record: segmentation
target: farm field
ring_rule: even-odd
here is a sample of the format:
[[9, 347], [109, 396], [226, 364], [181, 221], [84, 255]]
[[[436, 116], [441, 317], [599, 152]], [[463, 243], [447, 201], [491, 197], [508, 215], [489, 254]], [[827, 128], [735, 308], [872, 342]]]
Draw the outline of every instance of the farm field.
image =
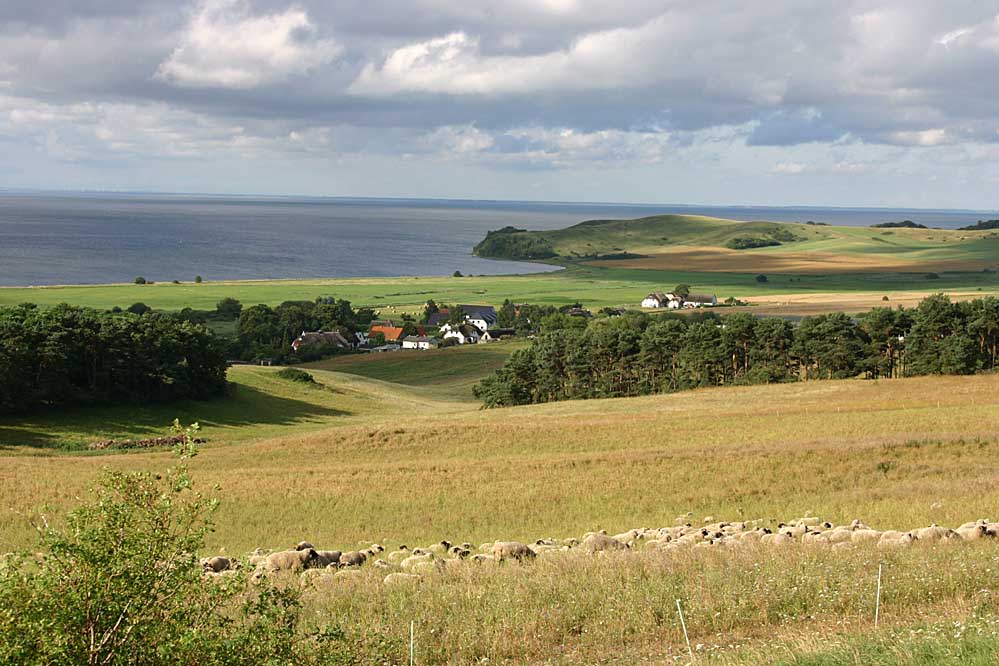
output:
[[126, 307], [140, 301], [155, 309], [178, 310], [188, 307], [211, 311], [222, 297], [234, 297], [246, 306], [258, 303], [274, 305], [287, 300], [309, 300], [330, 295], [350, 300], [355, 306], [376, 308], [384, 317], [419, 313], [428, 298], [441, 303], [488, 303], [497, 305], [508, 299], [520, 303], [562, 305], [578, 301], [588, 308], [615, 307], [634, 307], [651, 291], [670, 289], [678, 283], [690, 284], [693, 290], [716, 293], [720, 301], [730, 296], [745, 300], [750, 298], [783, 301], [802, 295], [839, 295], [848, 303], [855, 292], [871, 296], [908, 292], [919, 294], [942, 292], [999, 293], [999, 274], [979, 272], [953, 272], [940, 274], [938, 279], [928, 280], [923, 273], [768, 274], [768, 283], [756, 283], [756, 273], [699, 272], [600, 267], [571, 263], [562, 271], [539, 275], [466, 277], [462, 278], [401, 278], [225, 282], [182, 285], [159, 283], [151, 285], [108, 285], [23, 288], [0, 287], [0, 306], [31, 302], [47, 307], [64, 302], [96, 308]]
[[[999, 408], [999, 376], [929, 377], [877, 382], [854, 380], [700, 390], [661, 396], [551, 404], [483, 411], [455, 389], [499, 360], [502, 344], [462, 349], [461, 354], [485, 353], [473, 363], [441, 361], [438, 375], [427, 372], [435, 353], [334, 360], [329, 370], [309, 369], [326, 388], [310, 388], [276, 379], [276, 368], [236, 367], [231, 372], [240, 385], [300, 405], [283, 423], [260, 402], [232, 404], [227, 417], [213, 416], [210, 402], [194, 412], [210, 441], [190, 464], [199, 489], [217, 487], [222, 502], [207, 551], [241, 554], [258, 547], [281, 549], [302, 539], [345, 550], [367, 543], [427, 545], [446, 537], [454, 542], [580, 536], [587, 530], [671, 526], [679, 515], [691, 521], [760, 519], [765, 526], [810, 513], [841, 524], [857, 518], [879, 529], [958, 524], [994, 514], [999, 495]], [[419, 622], [421, 663], [569, 664], [574, 663], [684, 663], [686, 649], [672, 608], [681, 597], [698, 658], [709, 663], [932, 664], [979, 654], [984, 665], [996, 649], [999, 548], [990, 541], [887, 552], [861, 547], [845, 552], [804, 548], [736, 552], [695, 550], [666, 560], [642, 549], [611, 556], [463, 569], [428, 576], [418, 586], [386, 587], [383, 572], [369, 566], [349, 578], [322, 579], [305, 595], [306, 611], [335, 620], [365, 649], [391, 663], [404, 662], [409, 620]], [[171, 463], [166, 452], [85, 455], [9, 446], [0, 453], [0, 505], [13, 510], [0, 514], [0, 551], [31, 546], [31, 532], [23, 516], [43, 507], [51, 515], [76, 504], [104, 468], [159, 471]], [[881, 634], [871, 635], [871, 604], [878, 561], [889, 570]], [[426, 384], [417, 388], [399, 383], [422, 367]]]

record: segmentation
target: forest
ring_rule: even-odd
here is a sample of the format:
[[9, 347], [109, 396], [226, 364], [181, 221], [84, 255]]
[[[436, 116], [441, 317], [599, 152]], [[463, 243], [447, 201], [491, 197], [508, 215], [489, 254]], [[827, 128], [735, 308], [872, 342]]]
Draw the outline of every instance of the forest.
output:
[[862, 377], [875, 379], [934, 374], [968, 374], [995, 369], [999, 342], [999, 298], [991, 297], [953, 304], [945, 295], [933, 295], [912, 309], [879, 307], [855, 318], [839, 312], [803, 318], [797, 325], [781, 318], [758, 318], [745, 312], [722, 317], [710, 312], [693, 317], [628, 312], [620, 316], [596, 318], [584, 326], [544, 330], [528, 348], [515, 352], [502, 368], [476, 386], [475, 394], [488, 408], [564, 400], [644, 395], [708, 386], [769, 383]]
[[226, 346], [204, 326], [167, 315], [153, 313], [115, 312], [65, 305], [42, 309], [30, 303], [11, 308], [0, 308], [0, 413], [16, 413], [41, 408], [80, 405], [159, 402], [181, 399], [206, 399], [222, 394], [226, 388]]

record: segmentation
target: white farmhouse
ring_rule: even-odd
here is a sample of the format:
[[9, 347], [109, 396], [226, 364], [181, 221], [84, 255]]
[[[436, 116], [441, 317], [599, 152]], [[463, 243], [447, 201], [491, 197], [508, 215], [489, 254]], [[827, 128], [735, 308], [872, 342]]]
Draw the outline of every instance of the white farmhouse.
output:
[[459, 344], [475, 344], [479, 342], [482, 336], [482, 331], [475, 326], [469, 323], [465, 323], [457, 325], [446, 324], [440, 328], [445, 340], [450, 339], [456, 339]]
[[672, 293], [654, 292], [645, 297], [641, 303], [641, 307], [646, 308], [661, 308], [676, 309], [680, 308], [683, 303], [683, 299]]
[[402, 349], [408, 349], [427, 350], [436, 349], [439, 345], [438, 341], [434, 338], [425, 336], [406, 336], [402, 341]]

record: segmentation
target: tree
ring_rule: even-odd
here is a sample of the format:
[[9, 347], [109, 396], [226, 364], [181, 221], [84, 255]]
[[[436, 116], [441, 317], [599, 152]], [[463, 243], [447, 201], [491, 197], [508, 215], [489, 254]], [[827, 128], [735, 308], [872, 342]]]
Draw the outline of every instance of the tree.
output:
[[685, 379], [693, 386], [709, 386], [723, 383], [727, 375], [727, 359], [719, 325], [709, 321], [691, 323], [683, 337], [679, 359]]
[[452, 273], [452, 277], [456, 278], [460, 278], [464, 277], [460, 270], [455, 270], [453, 274]]
[[238, 319], [243, 307], [239, 300], [229, 297], [225, 297], [218, 302], [216, 306], [216, 312], [223, 318], [229, 320], [234, 320]]
[[203, 280], [201, 275], [196, 275], [194, 279], [194, 282], [198, 284], [201, 284]]
[[134, 279], [134, 284], [141, 285], [147, 284], [147, 279], [141, 276], [139, 276]]
[[673, 289], [673, 294], [684, 300], [689, 295], [691, 290], [690, 285], [686, 284], [679, 284]]
[[136, 302], [128, 307], [127, 311], [138, 315], [142, 315], [152, 311], [152, 308], [145, 304], [141, 302]]
[[756, 282], [761, 284], [766, 283], [768, 282], [768, 278], [766, 275], [762, 274], [758, 274], [755, 278]]
[[497, 314], [497, 322], [499, 327], [504, 328], [515, 328], [517, 316], [516, 308], [510, 299], [505, 299]]

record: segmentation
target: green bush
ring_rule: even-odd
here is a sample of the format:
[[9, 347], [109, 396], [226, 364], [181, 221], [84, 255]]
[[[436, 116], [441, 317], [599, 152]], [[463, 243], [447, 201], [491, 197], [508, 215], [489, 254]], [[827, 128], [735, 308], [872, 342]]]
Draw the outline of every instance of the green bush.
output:
[[782, 244], [780, 241], [773, 239], [753, 237], [735, 237], [725, 243], [725, 247], [730, 249], [739, 250], [778, 246]]
[[304, 629], [297, 586], [282, 586], [266, 579], [250, 584], [245, 571], [231, 576], [207, 577], [196, 557], [212, 527], [211, 517], [218, 501], [195, 492], [186, 462], [195, 452], [193, 437], [196, 425], [186, 430], [183, 444], [178, 447], [180, 462], [163, 474], [111, 471], [104, 474], [93, 501], [70, 512], [61, 528], [42, 520], [36, 525], [41, 540], [34, 554], [9, 555], [0, 566], [0, 664], [96, 664], [119, 665], [200, 664], [284, 664], [353, 663], [338, 631]]
[[287, 367], [277, 372], [277, 376], [283, 379], [297, 382], [305, 384], [314, 384], [316, 383], [312, 375], [309, 373], [300, 369], [292, 367]]

